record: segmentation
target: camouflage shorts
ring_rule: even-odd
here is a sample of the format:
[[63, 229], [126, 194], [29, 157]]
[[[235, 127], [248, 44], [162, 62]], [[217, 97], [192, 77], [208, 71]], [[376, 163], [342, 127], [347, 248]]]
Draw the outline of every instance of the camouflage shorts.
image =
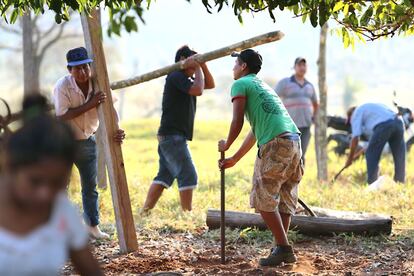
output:
[[250, 197], [250, 203], [251, 207], [256, 209], [256, 211], [272, 212], [277, 210], [282, 213], [291, 214], [295, 213], [298, 197], [298, 185], [302, 178], [303, 174], [303, 168], [301, 160], [301, 154], [300, 141], [296, 141], [280, 138], [276, 138], [265, 144], [260, 147], [258, 156], [256, 160], [253, 179], [253, 186]]

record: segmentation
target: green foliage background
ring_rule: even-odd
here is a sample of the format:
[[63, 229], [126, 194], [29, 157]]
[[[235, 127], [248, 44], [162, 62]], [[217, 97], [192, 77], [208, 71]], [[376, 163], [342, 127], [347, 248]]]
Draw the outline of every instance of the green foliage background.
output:
[[[313, 27], [322, 26], [330, 19], [336, 21], [341, 27], [338, 32], [343, 38], [343, 42], [346, 47], [353, 44], [355, 39], [375, 39], [385, 36], [392, 36], [400, 34], [414, 34], [414, 0], [395, 0], [391, 1], [383, 0], [372, 1], [368, 0], [348, 0], [342, 1], [326, 0], [206, 0], [201, 0], [209, 13], [221, 11], [224, 6], [231, 6], [237, 19], [242, 22], [244, 13], [267, 11], [273, 21], [277, 20], [277, 11], [291, 10], [297, 17], [302, 17], [303, 22], [309, 21]], [[50, 9], [55, 12], [55, 19], [58, 24], [69, 19], [69, 9], [83, 13], [88, 13], [95, 7], [105, 8], [109, 14], [110, 22], [107, 33], [120, 35], [123, 28], [128, 32], [138, 31], [137, 18], [143, 22], [143, 11], [149, 9], [153, 0], [108, 0], [104, 1], [100, 0], [89, 1], [85, 0], [0, 0], [0, 13], [4, 20], [13, 23], [25, 12], [30, 10], [38, 14]]]

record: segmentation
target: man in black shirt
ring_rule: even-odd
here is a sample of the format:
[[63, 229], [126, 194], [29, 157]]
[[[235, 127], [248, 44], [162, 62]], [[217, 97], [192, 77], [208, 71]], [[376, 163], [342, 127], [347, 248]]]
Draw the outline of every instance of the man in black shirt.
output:
[[183, 46], [176, 52], [175, 62], [183, 62], [185, 70], [172, 72], [167, 76], [163, 95], [161, 124], [158, 133], [159, 147], [158, 145], [159, 163], [159, 170], [157, 175], [154, 179], [148, 193], [143, 209], [144, 212], [154, 208], [164, 189], [170, 187], [175, 179], [177, 179], [180, 195], [182, 209], [188, 211], [192, 210], [192, 198], [193, 190], [197, 185], [197, 173], [189, 151], [187, 141], [191, 141], [193, 137], [194, 120], [196, 111], [196, 97], [203, 94], [204, 89], [211, 89], [215, 87], [214, 80], [205, 63], [199, 64], [195, 59], [196, 53], [187, 46]]

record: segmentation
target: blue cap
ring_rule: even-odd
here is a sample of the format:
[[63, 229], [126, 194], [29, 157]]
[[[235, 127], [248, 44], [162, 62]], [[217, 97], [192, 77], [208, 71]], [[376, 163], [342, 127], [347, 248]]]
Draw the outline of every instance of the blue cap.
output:
[[78, 47], [80, 48], [75, 48], [68, 51], [66, 56], [67, 60], [67, 65], [70, 66], [76, 66], [93, 62], [93, 60], [88, 57], [88, 55], [87, 50], [83, 47]]

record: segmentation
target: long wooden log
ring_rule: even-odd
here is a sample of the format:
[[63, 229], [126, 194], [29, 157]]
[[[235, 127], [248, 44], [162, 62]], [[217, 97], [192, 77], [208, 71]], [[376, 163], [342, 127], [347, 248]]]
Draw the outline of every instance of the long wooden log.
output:
[[[245, 40], [216, 50], [199, 55], [196, 60], [199, 62], [205, 62], [220, 58], [226, 56], [230, 55], [232, 52], [254, 47], [260, 45], [276, 41], [282, 39], [284, 35], [281, 31], [274, 31]], [[114, 90], [123, 88], [139, 84], [168, 74], [174, 71], [183, 69], [183, 62], [177, 62], [177, 63], [167, 66], [145, 74], [128, 79], [115, 82], [111, 83], [111, 89]]]
[[[292, 217], [291, 229], [295, 229], [301, 233], [309, 235], [328, 235], [346, 233], [375, 235], [382, 234], [390, 234], [392, 230], [392, 219], [391, 217], [372, 214], [352, 212], [340, 212], [329, 210], [325, 210], [318, 208], [311, 208], [320, 216], [314, 217], [296, 215]], [[242, 229], [250, 227], [255, 227], [262, 230], [267, 229], [266, 225], [259, 214], [230, 211], [226, 211], [226, 227], [233, 228], [238, 228]], [[218, 229], [220, 226], [220, 210], [208, 210], [206, 224], [211, 229]], [[327, 214], [332, 215], [336, 214], [338, 216], [327, 216]]]

